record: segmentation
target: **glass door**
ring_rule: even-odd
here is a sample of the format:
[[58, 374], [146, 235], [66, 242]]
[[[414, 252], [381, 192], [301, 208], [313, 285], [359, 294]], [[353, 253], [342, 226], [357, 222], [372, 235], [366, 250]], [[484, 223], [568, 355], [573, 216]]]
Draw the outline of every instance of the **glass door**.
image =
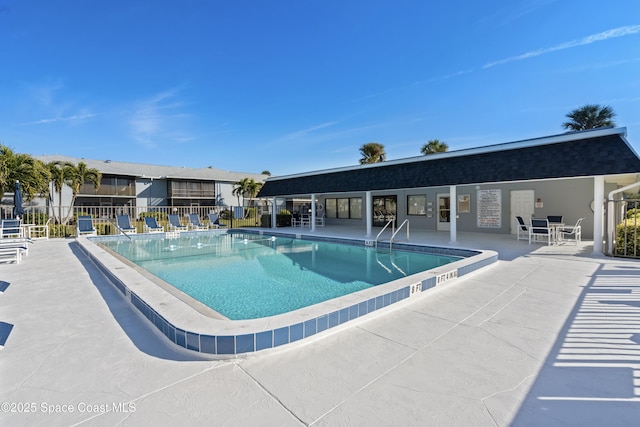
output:
[[437, 217], [438, 219], [437, 226], [437, 230], [442, 231], [446, 231], [450, 230], [451, 213], [450, 210], [450, 194], [438, 194], [438, 213]]
[[394, 220], [394, 228], [397, 215], [397, 196], [373, 196], [373, 227], [384, 227], [389, 220]]

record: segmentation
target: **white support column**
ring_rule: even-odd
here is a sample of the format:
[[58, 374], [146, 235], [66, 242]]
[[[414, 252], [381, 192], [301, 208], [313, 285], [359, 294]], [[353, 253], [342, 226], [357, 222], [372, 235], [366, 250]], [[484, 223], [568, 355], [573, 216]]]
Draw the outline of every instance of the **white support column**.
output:
[[371, 238], [372, 236], [372, 195], [371, 191], [366, 191], [365, 202], [366, 229], [366, 236], [364, 237]]
[[457, 243], [457, 197], [456, 186], [452, 185], [450, 188], [450, 243]]
[[594, 202], [593, 204], [594, 208], [593, 237], [593, 254], [604, 255], [603, 247], [604, 213], [603, 205], [604, 195], [604, 176], [596, 176], [594, 179]]
[[272, 207], [271, 224], [271, 228], [276, 228], [276, 219], [277, 201], [277, 197], [274, 197], [272, 200]]
[[311, 220], [310, 228], [311, 232], [315, 232], [316, 228], [316, 199], [315, 194], [311, 194], [311, 217], [310, 222]]

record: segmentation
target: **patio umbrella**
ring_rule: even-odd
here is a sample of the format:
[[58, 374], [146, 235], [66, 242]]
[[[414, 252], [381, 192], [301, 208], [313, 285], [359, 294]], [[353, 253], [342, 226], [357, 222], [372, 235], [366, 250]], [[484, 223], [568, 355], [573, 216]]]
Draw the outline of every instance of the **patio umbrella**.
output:
[[24, 213], [24, 211], [22, 203], [22, 193], [19, 181], [16, 181], [15, 185], [14, 196], [14, 217], [21, 217]]

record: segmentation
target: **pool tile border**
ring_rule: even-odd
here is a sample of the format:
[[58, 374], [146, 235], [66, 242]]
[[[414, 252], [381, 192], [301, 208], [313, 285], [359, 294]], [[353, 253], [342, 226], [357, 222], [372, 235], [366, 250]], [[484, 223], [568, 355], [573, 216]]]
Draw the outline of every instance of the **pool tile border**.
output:
[[[105, 275], [118, 291], [163, 335], [174, 344], [184, 349], [219, 357], [236, 357], [276, 348], [300, 341], [339, 326], [407, 299], [416, 294], [421, 293], [496, 262], [498, 254], [492, 251], [484, 251], [395, 243], [393, 247], [398, 249], [466, 257], [460, 261], [422, 273], [426, 276], [417, 282], [355, 302], [308, 319], [283, 326], [237, 334], [219, 334], [201, 333], [182, 328], [169, 321], [148, 303], [101, 261], [96, 251], [94, 241], [107, 240], [115, 240], [111, 237], [103, 238], [78, 238], [82, 251]], [[286, 233], [266, 233], [277, 237], [298, 238], [365, 246], [365, 240], [331, 238], [305, 235], [296, 236]], [[252, 230], [235, 230], [227, 232], [247, 234], [266, 234]], [[150, 234], [131, 236], [137, 238], [163, 238], [164, 234], [157, 236]], [[384, 285], [379, 285], [376, 289], [384, 289]]]

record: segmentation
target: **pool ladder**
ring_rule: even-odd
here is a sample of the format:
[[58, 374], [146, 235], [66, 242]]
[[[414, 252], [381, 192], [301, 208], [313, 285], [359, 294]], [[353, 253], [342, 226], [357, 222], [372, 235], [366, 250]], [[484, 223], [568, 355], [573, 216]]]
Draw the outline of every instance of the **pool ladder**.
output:
[[409, 220], [405, 219], [404, 221], [397, 230], [395, 230], [394, 219], [390, 219], [380, 232], [376, 235], [375, 248], [377, 249], [378, 242], [383, 232], [391, 225], [392, 229], [392, 235], [389, 241], [389, 250], [392, 251], [392, 246], [394, 239], [404, 226], [406, 225], [406, 238], [408, 242], [410, 237], [409, 224]]

